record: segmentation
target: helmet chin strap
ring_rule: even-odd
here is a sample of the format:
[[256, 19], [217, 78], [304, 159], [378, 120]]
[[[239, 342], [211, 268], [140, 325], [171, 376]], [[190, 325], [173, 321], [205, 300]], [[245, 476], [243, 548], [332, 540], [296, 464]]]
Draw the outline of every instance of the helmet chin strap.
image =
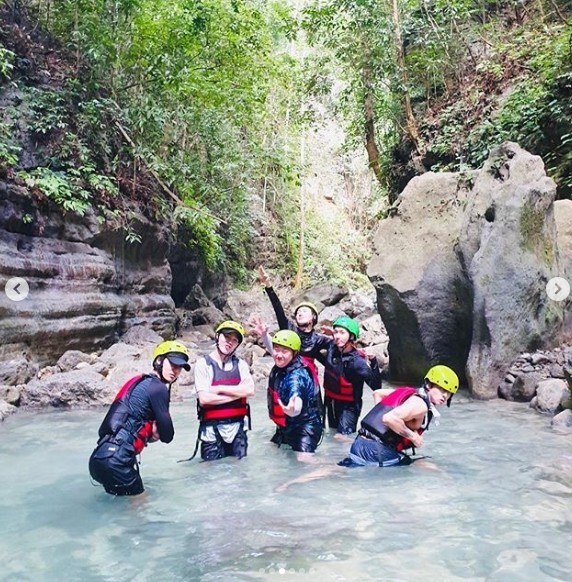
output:
[[176, 378], [173, 382], [168, 382], [163, 376], [163, 367], [166, 357], [163, 356], [162, 358], [157, 358], [153, 365], [153, 367], [162, 382], [168, 385], [170, 391], [171, 387], [174, 382], [176, 382]]

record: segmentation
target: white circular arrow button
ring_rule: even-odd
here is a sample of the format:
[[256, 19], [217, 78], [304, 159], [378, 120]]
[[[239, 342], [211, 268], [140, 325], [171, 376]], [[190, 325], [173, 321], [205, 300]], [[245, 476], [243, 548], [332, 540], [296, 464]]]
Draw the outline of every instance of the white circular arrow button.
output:
[[8, 280], [5, 286], [5, 294], [10, 300], [18, 302], [24, 300], [28, 296], [29, 292], [29, 286], [27, 281], [23, 278], [17, 277], [13, 277]]
[[565, 300], [570, 294], [571, 289], [569, 282], [565, 279], [561, 277], [554, 277], [547, 282], [546, 288], [546, 292], [548, 296], [551, 300], [559, 302]]

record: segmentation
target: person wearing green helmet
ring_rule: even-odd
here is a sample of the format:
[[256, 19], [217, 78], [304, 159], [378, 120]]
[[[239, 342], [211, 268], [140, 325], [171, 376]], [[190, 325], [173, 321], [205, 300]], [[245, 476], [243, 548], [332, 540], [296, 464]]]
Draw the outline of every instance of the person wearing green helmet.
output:
[[336, 319], [333, 324], [333, 339], [328, 338], [328, 346], [325, 354], [321, 354], [316, 357], [324, 366], [324, 386], [326, 411], [329, 426], [337, 429], [337, 435], [347, 435], [355, 432], [362, 407], [363, 389], [364, 382], [374, 390], [379, 390], [381, 386], [381, 373], [375, 358], [369, 360], [365, 353], [355, 348], [355, 342], [359, 337], [359, 324], [350, 317], [343, 316]]
[[443, 365], [435, 365], [427, 371], [422, 388], [401, 387], [394, 389], [382, 389], [374, 392], [374, 407], [361, 421], [361, 427], [346, 459], [340, 462], [341, 466], [351, 467], [360, 466], [374, 466], [385, 467], [397, 465], [409, 464], [414, 460], [404, 451], [412, 450], [414, 455], [416, 449], [423, 445], [423, 435], [433, 420], [437, 426], [440, 415], [436, 408], [445, 404], [450, 407], [451, 400], [459, 386], [458, 375], [450, 368]]
[[169, 410], [171, 384], [176, 381], [183, 369], [190, 371], [188, 350], [184, 344], [175, 340], [160, 343], [153, 351], [153, 373], [132, 378], [119, 390], [99, 429], [99, 441], [89, 460], [89, 471], [92, 479], [103, 485], [106, 492], [113, 495], [137, 495], [143, 493], [144, 487], [139, 471], [136, 457], [148, 443], [160, 440], [166, 443], [173, 441], [174, 429]]
[[314, 453], [321, 439], [323, 429], [313, 382], [311, 374], [300, 358], [301, 340], [297, 333], [291, 330], [279, 330], [272, 338], [274, 365], [270, 373], [267, 394], [269, 418], [276, 424], [276, 431], [271, 441], [278, 445], [287, 444], [298, 453], [299, 460], [306, 460], [307, 454]]
[[194, 374], [199, 426], [197, 443], [201, 444], [201, 457], [205, 462], [231, 456], [241, 459], [247, 455], [248, 441], [245, 425], [245, 417], [250, 421], [250, 411], [247, 399], [254, 394], [254, 382], [247, 363], [234, 354], [246, 336], [245, 330], [241, 324], [230, 319], [219, 324], [215, 331], [216, 342], [214, 351], [198, 359], [194, 368]]

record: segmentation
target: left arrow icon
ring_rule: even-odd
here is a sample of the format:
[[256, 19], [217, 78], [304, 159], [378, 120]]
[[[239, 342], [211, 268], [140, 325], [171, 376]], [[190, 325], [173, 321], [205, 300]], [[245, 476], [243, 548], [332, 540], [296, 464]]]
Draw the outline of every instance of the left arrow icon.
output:
[[6, 295], [10, 300], [18, 302], [24, 300], [28, 296], [29, 292], [29, 287], [28, 283], [25, 279], [18, 277], [14, 277], [9, 279], [6, 283], [4, 290]]

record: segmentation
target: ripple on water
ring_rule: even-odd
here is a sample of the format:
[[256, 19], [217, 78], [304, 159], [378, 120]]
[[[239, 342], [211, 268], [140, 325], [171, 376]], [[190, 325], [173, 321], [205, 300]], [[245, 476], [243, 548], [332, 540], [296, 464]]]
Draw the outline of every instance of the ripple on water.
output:
[[[418, 579], [473, 582], [569, 580], [569, 541], [572, 530], [572, 464], [568, 440], [545, 429], [547, 420], [511, 403], [460, 403], [443, 412], [441, 425], [426, 434], [424, 451], [433, 465], [414, 464], [403, 468], [342, 470], [313, 481], [294, 484], [279, 492], [285, 483], [305, 477], [316, 468], [299, 464], [292, 453], [267, 443], [272, 431], [265, 418], [263, 396], [253, 403], [254, 430], [250, 436], [249, 458], [239, 461], [175, 463], [191, 453], [196, 435], [194, 403], [176, 404], [173, 408], [177, 434], [172, 445], [153, 445], [144, 450], [142, 472], [148, 495], [137, 499], [115, 499], [92, 487], [87, 476], [87, 465], [102, 411], [60, 414], [16, 415], [0, 425], [0, 485], [4, 495], [0, 501], [3, 535], [0, 539], [1, 579], [58, 581], [62, 579], [90, 581], [267, 580], [388, 580], [392, 582]], [[335, 441], [329, 432], [317, 455], [323, 468], [331, 467], [347, 453], [348, 444]]]

